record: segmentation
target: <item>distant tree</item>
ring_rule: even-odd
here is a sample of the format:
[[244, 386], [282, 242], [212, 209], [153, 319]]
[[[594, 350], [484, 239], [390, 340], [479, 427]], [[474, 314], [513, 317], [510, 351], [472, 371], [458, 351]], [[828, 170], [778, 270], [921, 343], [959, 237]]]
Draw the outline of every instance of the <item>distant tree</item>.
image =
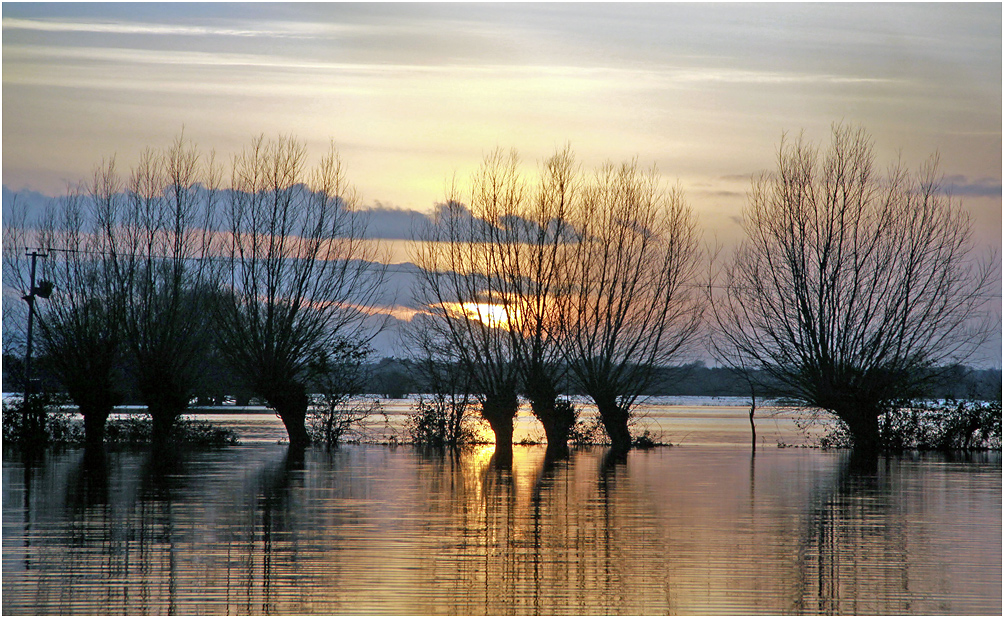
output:
[[696, 335], [701, 322], [702, 298], [693, 287], [697, 280], [697, 266], [700, 255], [695, 217], [679, 189], [665, 189], [657, 173], [639, 171], [635, 162], [619, 166], [605, 165], [585, 188], [571, 219], [579, 237], [569, 261], [567, 293], [560, 303], [568, 363], [581, 389], [593, 398], [614, 450], [628, 450], [632, 443], [628, 426], [633, 406], [655, 377], [657, 369], [677, 359]]
[[417, 378], [415, 374], [412, 361], [408, 359], [401, 360], [391, 357], [385, 357], [373, 367], [368, 384], [368, 393], [375, 393], [389, 399], [402, 399], [410, 393], [422, 392]]
[[983, 339], [987, 328], [979, 323], [982, 298], [994, 274], [993, 260], [979, 264], [974, 256], [969, 216], [941, 188], [935, 157], [913, 175], [897, 164], [883, 177], [876, 173], [871, 138], [861, 129], [839, 125], [833, 127], [831, 144], [824, 154], [802, 139], [782, 141], [777, 157], [777, 170], [754, 179], [743, 218], [747, 238], [724, 270], [724, 293], [713, 297], [713, 313], [718, 332], [720, 356], [736, 366], [749, 365], [776, 383], [783, 395], [833, 414], [846, 424], [857, 449], [870, 452], [880, 447], [879, 417], [897, 401], [922, 395], [940, 371], [937, 366], [967, 358]]
[[284, 423], [292, 446], [303, 446], [311, 442], [305, 426], [308, 403], [309, 368], [343, 338], [366, 339], [361, 330], [365, 315], [353, 307], [370, 302], [382, 279], [382, 270], [373, 266], [377, 251], [364, 241], [365, 221], [353, 208], [357, 198], [346, 180], [343, 164], [333, 146], [314, 168], [308, 170], [306, 146], [289, 136], [269, 141], [260, 136], [233, 160], [230, 190], [224, 205], [222, 245], [223, 267], [221, 282], [226, 292], [214, 308], [222, 354], [251, 390], [273, 408]]

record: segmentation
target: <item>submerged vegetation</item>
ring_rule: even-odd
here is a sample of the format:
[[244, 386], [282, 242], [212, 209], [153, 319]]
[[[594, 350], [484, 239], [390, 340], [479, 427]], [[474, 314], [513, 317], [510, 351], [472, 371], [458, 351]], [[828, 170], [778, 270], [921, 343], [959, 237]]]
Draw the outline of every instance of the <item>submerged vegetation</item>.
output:
[[[88, 443], [83, 422], [73, 418], [73, 413], [47, 396], [33, 396], [26, 405], [23, 400], [3, 403], [3, 438], [6, 445], [63, 446], [79, 446]], [[182, 416], [173, 425], [168, 440], [171, 444], [200, 447], [234, 446], [240, 443], [237, 433], [233, 430], [217, 427], [208, 422]], [[107, 445], [130, 446], [149, 445], [156, 442], [152, 417], [148, 413], [109, 419], [104, 428], [103, 443]]]
[[[1001, 450], [1001, 428], [1002, 414], [1001, 401], [948, 400], [941, 402], [904, 402], [879, 417], [879, 440], [883, 449], [889, 451], [916, 450], [951, 451], [964, 450]], [[854, 446], [853, 436], [845, 424], [838, 420], [826, 434], [820, 438], [819, 443], [822, 448], [845, 448]]]
[[[916, 173], [898, 167], [880, 177], [866, 132], [838, 125], [825, 153], [803, 139], [781, 142], [777, 170], [754, 180], [743, 222], [748, 238], [717, 275], [715, 258], [704, 281], [698, 223], [681, 190], [632, 161], [583, 171], [569, 148], [559, 149], [533, 173], [524, 170], [515, 151], [490, 152], [467, 185], [453, 184], [426, 227], [414, 231], [413, 260], [417, 266], [416, 311], [403, 338], [412, 358], [374, 372], [370, 342], [388, 321], [371, 307], [388, 303], [382, 256], [366, 236], [366, 219], [334, 147], [312, 167], [304, 143], [291, 137], [257, 138], [225, 168], [182, 137], [162, 151], [147, 151], [128, 174], [120, 175], [112, 158], [35, 223], [15, 203], [4, 227], [4, 284], [34, 302], [44, 380], [17, 376], [28, 402], [4, 407], [4, 437], [26, 448], [81, 442], [228, 444], [234, 437], [181, 416], [193, 401], [218, 403], [226, 396], [262, 401], [282, 419], [291, 447], [365, 440], [365, 420], [383, 411], [361, 393], [425, 393], [414, 406], [405, 441], [442, 448], [482, 441], [486, 422], [501, 455], [510, 449], [519, 401], [527, 401], [553, 457], [567, 457], [569, 444], [608, 443], [618, 452], [660, 444], [651, 434], [631, 435], [638, 401], [653, 392], [698, 388], [785, 397], [839, 419], [826, 444], [867, 450], [915, 448], [1000, 448], [999, 370], [989, 396], [998, 403], [954, 403], [931, 407], [914, 403], [963, 378], [960, 367], [991, 330], [983, 302], [998, 270], [998, 258], [978, 259], [967, 214], [941, 187], [935, 159]], [[725, 369], [684, 365], [703, 339]], [[150, 417], [108, 421], [116, 405], [142, 403]], [[588, 395], [600, 416], [584, 421], [566, 395]], [[53, 402], [52, 393], [65, 393], [85, 420], [76, 424]], [[4, 306], [5, 333], [17, 331], [18, 307]], [[23, 355], [17, 339], [4, 338], [5, 359]]]

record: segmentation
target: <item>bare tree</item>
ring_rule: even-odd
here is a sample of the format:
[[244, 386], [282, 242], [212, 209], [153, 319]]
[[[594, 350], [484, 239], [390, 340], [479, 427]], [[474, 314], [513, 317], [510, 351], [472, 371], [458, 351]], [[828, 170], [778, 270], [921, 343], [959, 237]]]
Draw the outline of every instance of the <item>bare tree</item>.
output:
[[862, 129], [835, 125], [830, 146], [822, 155], [801, 137], [793, 142], [783, 140], [777, 154], [777, 170], [754, 179], [743, 218], [747, 237], [724, 272], [724, 292], [713, 300], [713, 309], [724, 357], [736, 366], [750, 364], [774, 380], [786, 396], [834, 414], [847, 425], [857, 448], [870, 452], [880, 447], [879, 417], [897, 400], [919, 396], [937, 373], [938, 364], [966, 359], [983, 339], [986, 329], [972, 320], [978, 317], [983, 295], [995, 269], [992, 261], [979, 263], [974, 259], [969, 216], [940, 187], [936, 157], [912, 175], [900, 163], [882, 177], [875, 170], [871, 139]]
[[599, 171], [585, 189], [572, 219], [579, 238], [569, 264], [567, 296], [559, 303], [562, 313], [561, 323], [566, 330], [568, 363], [582, 389], [594, 400], [614, 450], [625, 451], [632, 445], [628, 425], [633, 405], [652, 380], [655, 368], [669, 364], [683, 352], [699, 330], [703, 302], [694, 287], [700, 253], [695, 218], [679, 189], [665, 189], [655, 171], [640, 173], [635, 162], [618, 167], [608, 164]]
[[308, 170], [306, 146], [291, 137], [270, 140], [260, 137], [233, 159], [231, 188], [225, 208], [223, 299], [215, 306], [222, 352], [254, 393], [264, 399], [284, 421], [291, 445], [302, 446], [311, 442], [305, 427], [310, 369], [344, 338], [365, 339], [357, 329], [365, 316], [351, 305], [365, 305], [372, 299], [382, 279], [382, 270], [374, 267], [375, 249], [363, 242], [364, 220], [354, 211], [355, 195], [346, 180], [343, 165], [333, 146], [314, 168]]
[[[22, 357], [24, 353], [27, 318], [27, 305], [21, 301], [30, 291], [30, 277], [26, 256], [26, 248], [37, 246], [38, 240], [32, 233], [31, 226], [38, 223], [30, 220], [27, 206], [23, 200], [18, 200], [18, 194], [14, 194], [10, 204], [3, 204], [3, 239], [2, 243], [3, 275], [3, 290], [2, 317], [3, 321], [2, 348], [5, 359], [12, 357]], [[18, 374], [17, 381], [22, 382], [23, 378]], [[8, 366], [7, 371], [14, 370]]]
[[538, 187], [519, 211], [513, 212], [503, 221], [505, 238], [493, 248], [500, 253], [505, 272], [499, 274], [513, 307], [510, 331], [517, 368], [520, 372], [522, 392], [530, 402], [532, 412], [544, 428], [550, 457], [566, 455], [570, 432], [576, 421], [576, 410], [570, 402], [560, 398], [561, 389], [567, 386], [564, 352], [566, 330], [561, 323], [560, 297], [567, 289], [568, 258], [575, 253], [570, 249], [576, 238], [567, 219], [579, 197], [580, 181], [571, 150], [567, 147], [544, 162]]
[[473, 179], [469, 208], [461, 203], [459, 192], [454, 184], [446, 204], [440, 205], [432, 224], [420, 232], [413, 259], [420, 268], [421, 285], [416, 292], [416, 300], [427, 307], [434, 317], [428, 324], [449, 344], [456, 361], [468, 371], [485, 420], [489, 423], [495, 436], [496, 452], [501, 458], [511, 458], [513, 422], [518, 410], [519, 375], [509, 321], [515, 318], [515, 302], [504, 278], [507, 255], [497, 249], [508, 242], [503, 222], [525, 199], [526, 190], [518, 170], [518, 159], [515, 152], [506, 153], [497, 150], [487, 156]]
[[192, 144], [180, 136], [163, 152], [145, 150], [130, 176], [126, 190], [127, 204], [116, 231], [116, 267], [125, 307], [123, 323], [125, 338], [140, 394], [152, 418], [154, 440], [167, 440], [175, 421], [186, 408], [206, 370], [210, 352], [208, 299], [205, 293], [212, 285], [211, 254], [219, 179], [219, 171], [212, 158], [203, 159]]
[[86, 443], [93, 445], [103, 442], [105, 424], [114, 407], [122, 402], [123, 316], [124, 302], [117, 284], [109, 229], [99, 225], [99, 211], [107, 216], [121, 208], [118, 177], [112, 160], [96, 168], [88, 193], [74, 188], [63, 201], [51, 203], [38, 236], [39, 244], [48, 255], [43, 268], [46, 277], [55, 282], [55, 291], [39, 310], [39, 350], [84, 419]]

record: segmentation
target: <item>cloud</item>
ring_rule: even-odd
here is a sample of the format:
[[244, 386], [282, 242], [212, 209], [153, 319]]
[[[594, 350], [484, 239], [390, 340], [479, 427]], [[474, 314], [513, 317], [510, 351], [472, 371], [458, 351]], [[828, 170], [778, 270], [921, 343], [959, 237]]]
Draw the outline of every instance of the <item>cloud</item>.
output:
[[27, 189], [23, 189], [15, 191], [10, 189], [7, 185], [2, 185], [2, 212], [4, 224], [8, 222], [9, 217], [14, 215], [16, 210], [24, 210], [29, 226], [39, 222], [47, 207], [55, 198]]
[[[23, 44], [4, 45], [4, 53], [9, 59], [90, 62], [115, 62], [125, 64], [183, 65], [197, 67], [250, 67], [358, 77], [401, 78], [411, 76], [417, 71], [431, 77], [500, 80], [540, 80], [544, 83], [560, 79], [563, 88], [575, 87], [587, 91], [601, 91], [615, 84], [619, 88], [637, 91], [672, 89], [684, 85], [715, 83], [742, 85], [771, 84], [839, 85], [869, 83], [889, 83], [894, 80], [811, 72], [746, 70], [712, 67], [698, 68], [672, 65], [647, 68], [632, 66], [606, 67], [586, 67], [569, 64], [544, 65], [522, 62], [502, 63], [496, 62], [469, 64], [453, 61], [432, 64], [427, 62], [335, 62], [257, 52], [242, 53], [234, 52], [222, 53], [217, 50], [200, 51], [189, 49], [145, 49], [134, 46], [58, 46]], [[152, 34], [214, 34], [214, 28], [190, 26], [166, 26], [123, 24], [106, 24], [109, 33], [145, 34], [148, 28]], [[267, 31], [224, 29], [220, 31], [235, 36], [281, 36]]]
[[[312, 38], [335, 33], [336, 26], [328, 23], [322, 27], [313, 27], [309, 24], [292, 22], [269, 22], [253, 28], [232, 28], [197, 25], [164, 24], [118, 21], [66, 21], [5, 18], [1, 21], [3, 30], [23, 30], [62, 33], [80, 33], [142, 35], [251, 37], [303, 38], [308, 37]], [[342, 27], [347, 31], [351, 31], [351, 27]]]
[[376, 207], [359, 211], [367, 219], [366, 238], [377, 239], [409, 240], [413, 238], [413, 233], [419, 232], [430, 220], [428, 215], [419, 211], [386, 207], [378, 202]]
[[745, 198], [746, 194], [744, 191], [716, 190], [696, 190], [692, 193], [699, 195], [710, 197], [723, 198]]
[[987, 178], [983, 178], [976, 180], [971, 180], [967, 177], [963, 175], [954, 175], [950, 176], [946, 176], [942, 185], [944, 190], [954, 196], [973, 197], [1001, 197], [1002, 193], [1002, 184], [999, 179]]
[[719, 176], [720, 180], [728, 182], [737, 182], [748, 183], [749, 181], [757, 176], [757, 173], [749, 173], [745, 174], [731, 174]]

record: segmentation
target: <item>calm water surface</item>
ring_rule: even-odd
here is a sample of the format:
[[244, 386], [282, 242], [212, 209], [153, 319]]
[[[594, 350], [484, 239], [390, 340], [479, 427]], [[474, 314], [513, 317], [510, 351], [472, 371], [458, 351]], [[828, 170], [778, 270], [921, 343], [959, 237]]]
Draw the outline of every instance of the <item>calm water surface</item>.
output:
[[624, 461], [612, 460], [601, 447], [578, 451], [567, 462], [546, 462], [543, 446], [516, 447], [511, 466], [495, 460], [492, 447], [473, 448], [453, 457], [424, 453], [410, 447], [351, 445], [334, 452], [310, 448], [300, 456], [267, 439], [268, 429], [251, 427], [260, 440], [221, 450], [178, 453], [63, 451], [30, 465], [8, 455], [3, 462], [3, 614], [544, 614], [845, 613], [868, 614], [1001, 614], [1001, 461], [999, 453], [966, 458], [918, 455], [857, 461], [844, 452], [768, 447], [753, 456], [740, 444], [705, 444], [702, 437], [675, 447], [631, 452]]

